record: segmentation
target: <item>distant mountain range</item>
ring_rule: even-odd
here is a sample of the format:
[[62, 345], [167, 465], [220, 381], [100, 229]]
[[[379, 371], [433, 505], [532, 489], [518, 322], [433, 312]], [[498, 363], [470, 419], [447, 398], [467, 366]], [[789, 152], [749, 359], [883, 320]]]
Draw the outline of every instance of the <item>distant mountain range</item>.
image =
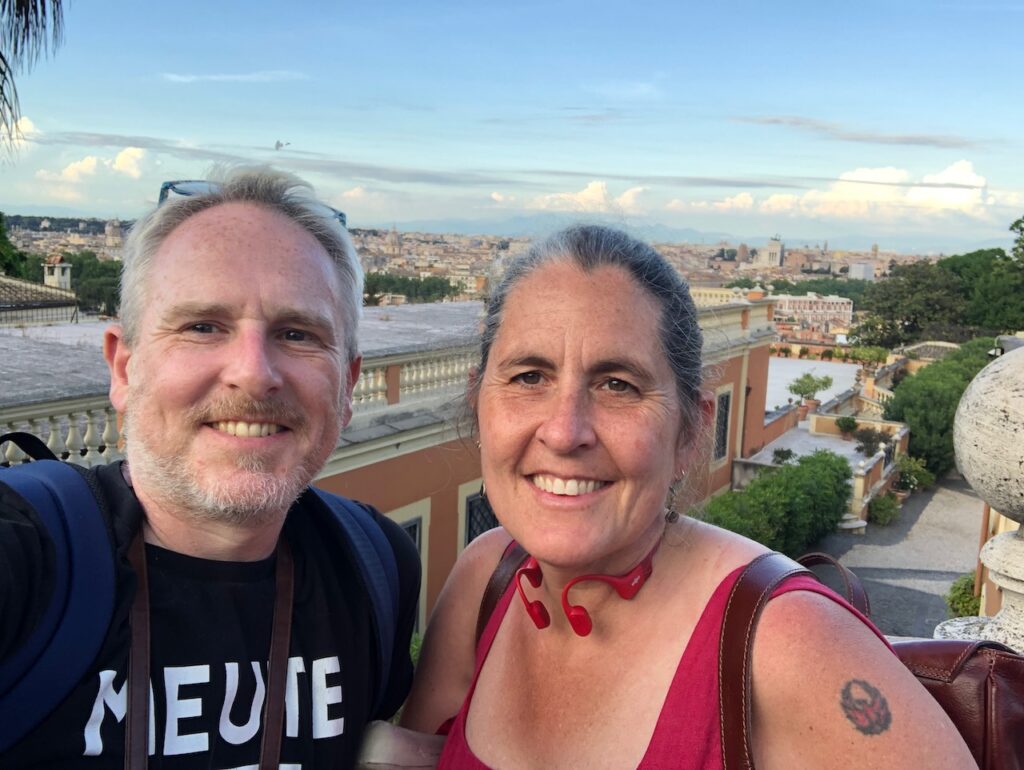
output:
[[[733, 245], [744, 243], [752, 247], [763, 246], [774, 233], [740, 234], [675, 227], [637, 218], [574, 212], [544, 212], [477, 219], [455, 218], [385, 222], [350, 221], [350, 225], [356, 228], [390, 229], [393, 225], [400, 231], [529, 237], [543, 236], [567, 225], [583, 221], [601, 223], [622, 228], [645, 240], [657, 242], [703, 244], [713, 245], [725, 241]], [[883, 252], [890, 251], [912, 254], [958, 254], [986, 248], [1009, 248], [1012, 240], [1008, 231], [1005, 238], [992, 238], [980, 241], [959, 237], [947, 237], [928, 231], [895, 235], [830, 234], [826, 237], [807, 237], [782, 232], [783, 242], [790, 248], [820, 245], [827, 241], [831, 250], [869, 251], [875, 242]], [[13, 206], [7, 208], [0, 202], [0, 212], [59, 217], [74, 217], [82, 215], [67, 207]]]
[[[569, 224], [585, 221], [620, 227], [647, 241], [714, 245], [724, 240], [733, 245], [744, 243], [752, 247], [763, 246], [774, 234], [737, 234], [675, 227], [655, 222], [596, 214], [582, 214], [574, 212], [556, 213], [547, 212], [531, 215], [516, 215], [503, 218], [472, 219], [458, 218], [410, 221], [376, 224], [352, 223], [357, 227], [374, 227], [387, 230], [393, 225], [400, 231], [529, 237], [543, 236]], [[826, 238], [793, 236], [782, 232], [783, 242], [790, 248], [821, 245], [827, 240], [830, 250], [869, 251], [876, 242], [881, 251], [923, 254], [958, 254], [986, 248], [1009, 248], [1011, 241], [1010, 236], [979, 241], [962, 238], [946, 238], [933, 232], [868, 236], [857, 234], [830, 235]]]

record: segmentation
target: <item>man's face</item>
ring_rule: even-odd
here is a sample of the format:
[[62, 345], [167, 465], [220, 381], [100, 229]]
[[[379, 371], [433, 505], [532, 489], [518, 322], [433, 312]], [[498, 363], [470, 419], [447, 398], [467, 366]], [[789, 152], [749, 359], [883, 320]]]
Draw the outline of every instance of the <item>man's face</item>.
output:
[[337, 278], [326, 251], [309, 233], [278, 212], [254, 204], [230, 202], [192, 216], [169, 235], [154, 256], [144, 289], [145, 301], [137, 338], [129, 348], [117, 326], [108, 331], [106, 353], [112, 376], [111, 401], [124, 416], [133, 481], [141, 499], [196, 515], [238, 522], [271, 517], [284, 511], [326, 461], [350, 415], [350, 398], [360, 361], [346, 362]]

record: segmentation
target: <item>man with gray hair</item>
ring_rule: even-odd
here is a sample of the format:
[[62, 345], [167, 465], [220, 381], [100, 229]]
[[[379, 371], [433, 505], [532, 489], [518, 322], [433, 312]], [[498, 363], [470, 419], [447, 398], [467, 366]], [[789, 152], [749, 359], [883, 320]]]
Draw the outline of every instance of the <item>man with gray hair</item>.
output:
[[[6, 736], [0, 723], [0, 766], [81, 767], [351, 767], [366, 723], [390, 717], [403, 702], [412, 674], [408, 648], [419, 589], [419, 560], [414, 546], [399, 526], [371, 509], [309, 487], [351, 417], [351, 394], [360, 370], [357, 331], [362, 295], [362, 273], [341, 214], [315, 200], [308, 185], [291, 175], [261, 167], [230, 170], [215, 181], [165, 183], [158, 207], [136, 223], [125, 245], [120, 323], [107, 329], [103, 350], [111, 373], [110, 398], [124, 422], [127, 461], [88, 470], [87, 479], [104, 512], [115, 566], [113, 613], [97, 656], [54, 708], [22, 736]], [[0, 565], [0, 638], [0, 696], [4, 662], [18, 656], [52, 593], [53, 548], [41, 515], [0, 478]]]

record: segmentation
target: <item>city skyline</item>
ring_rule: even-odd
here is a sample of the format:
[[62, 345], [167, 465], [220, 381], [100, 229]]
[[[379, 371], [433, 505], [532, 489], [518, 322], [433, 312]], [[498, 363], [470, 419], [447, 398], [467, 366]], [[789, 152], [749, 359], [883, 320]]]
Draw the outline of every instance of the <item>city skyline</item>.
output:
[[266, 3], [131, 5], [119, 1], [98, 5], [70, 4], [65, 11], [65, 43], [18, 80], [25, 138], [0, 169], [0, 211], [131, 219], [153, 204], [161, 180], [202, 176], [212, 162], [268, 162], [307, 177], [327, 201], [347, 212], [351, 227], [421, 226], [430, 229], [526, 234], [556, 219], [603, 218], [643, 233], [656, 225], [753, 241], [782, 231], [785, 240], [828, 240], [839, 248], [859, 248], [872, 239], [885, 248], [936, 252], [1010, 243], [1009, 224], [1024, 213], [1024, 157], [1018, 136], [1024, 109], [1012, 96], [1024, 61], [1013, 32], [1024, 18], [1024, 2], [866, 4], [835, 8], [799, 2], [685, 9], [676, 4], [640, 2], [628, 10], [602, 2], [521, 3], [495, 7], [459, 2], [352, 6], [316, 2], [288, 10]]

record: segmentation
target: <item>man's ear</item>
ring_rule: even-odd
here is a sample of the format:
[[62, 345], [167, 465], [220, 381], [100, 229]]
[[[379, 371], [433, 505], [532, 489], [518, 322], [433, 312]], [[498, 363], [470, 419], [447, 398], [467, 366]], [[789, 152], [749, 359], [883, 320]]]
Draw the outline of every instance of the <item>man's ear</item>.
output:
[[352, 419], [352, 396], [355, 385], [361, 373], [361, 367], [362, 357], [358, 356], [349, 362], [347, 369], [347, 377], [342, 414], [342, 428], [346, 427]]
[[110, 373], [110, 388], [109, 392], [110, 400], [117, 412], [124, 413], [129, 391], [129, 361], [132, 354], [125, 338], [123, 327], [118, 324], [112, 324], [104, 331], [103, 351]]

